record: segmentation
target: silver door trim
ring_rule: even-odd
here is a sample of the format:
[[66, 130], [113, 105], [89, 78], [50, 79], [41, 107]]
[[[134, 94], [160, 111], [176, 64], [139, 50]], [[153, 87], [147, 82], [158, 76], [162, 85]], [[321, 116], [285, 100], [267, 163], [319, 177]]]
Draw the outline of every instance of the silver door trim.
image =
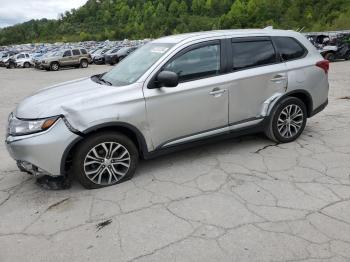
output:
[[264, 120], [264, 118], [258, 117], [260, 118], [256, 118], [252, 119], [242, 122], [234, 124], [229, 125], [230, 131], [235, 131], [246, 127], [253, 126], [257, 124], [258, 124]]
[[197, 134], [188, 136], [168, 142], [161, 146], [162, 148], [172, 146], [177, 144], [184, 143], [189, 141], [196, 140], [213, 135], [219, 134], [221, 133], [225, 133], [229, 132], [230, 128], [228, 126], [226, 127], [220, 128]]
[[174, 140], [168, 142], [160, 146], [160, 148], [163, 148], [192, 141], [200, 140], [202, 138], [208, 137], [214, 135], [222, 134], [227, 133], [251, 126], [258, 124], [264, 120], [263, 116], [258, 118], [250, 119], [231, 124], [229, 126], [216, 129], [184, 137]]

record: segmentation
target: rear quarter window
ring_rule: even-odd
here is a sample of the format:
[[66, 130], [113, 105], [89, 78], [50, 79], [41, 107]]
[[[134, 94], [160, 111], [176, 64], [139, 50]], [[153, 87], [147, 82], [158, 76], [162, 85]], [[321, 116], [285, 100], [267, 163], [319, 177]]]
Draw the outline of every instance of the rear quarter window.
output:
[[298, 41], [295, 39], [291, 37], [273, 37], [273, 40], [279, 53], [284, 61], [287, 61], [299, 59], [305, 57], [307, 53], [307, 49]]
[[85, 55], [86, 53], [87, 55], [87, 51], [84, 49], [79, 50], [81, 51], [81, 53]]

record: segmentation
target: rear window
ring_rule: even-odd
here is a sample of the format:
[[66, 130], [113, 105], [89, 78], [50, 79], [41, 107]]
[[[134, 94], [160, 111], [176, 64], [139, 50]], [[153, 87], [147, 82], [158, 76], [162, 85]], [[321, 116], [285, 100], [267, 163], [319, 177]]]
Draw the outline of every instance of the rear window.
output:
[[235, 42], [232, 43], [233, 57], [233, 70], [239, 70], [260, 66], [272, 64], [277, 62], [276, 54], [273, 46], [271, 41], [260, 40], [260, 41]]
[[85, 55], [86, 53], [87, 55], [87, 51], [84, 49], [79, 50], [81, 51], [81, 53]]
[[307, 52], [306, 48], [300, 44], [297, 40], [291, 37], [274, 37], [273, 39], [276, 46], [283, 60], [286, 61], [293, 60], [301, 58], [305, 56]]
[[77, 49], [73, 50], [72, 51], [73, 55], [80, 55], [80, 51]]

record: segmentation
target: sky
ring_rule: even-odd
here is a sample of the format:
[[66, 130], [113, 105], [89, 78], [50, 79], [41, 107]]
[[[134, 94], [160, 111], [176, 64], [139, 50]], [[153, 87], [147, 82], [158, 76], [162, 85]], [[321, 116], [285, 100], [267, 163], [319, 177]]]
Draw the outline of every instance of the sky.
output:
[[76, 8], [81, 6], [87, 2], [87, 0], [0, 0], [0, 28], [20, 23], [33, 19], [47, 18], [50, 19], [57, 19], [60, 13], [62, 13], [67, 10], [71, 10], [72, 8]]

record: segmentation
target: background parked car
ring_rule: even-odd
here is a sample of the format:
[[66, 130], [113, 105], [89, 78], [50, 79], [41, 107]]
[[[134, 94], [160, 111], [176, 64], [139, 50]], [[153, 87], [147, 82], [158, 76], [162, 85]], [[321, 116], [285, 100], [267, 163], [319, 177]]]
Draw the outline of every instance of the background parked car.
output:
[[122, 60], [137, 49], [139, 47], [135, 46], [133, 47], [124, 47], [122, 48], [114, 54], [110, 56], [112, 57], [107, 58], [108, 62], [105, 62], [112, 65], [113, 65], [121, 61]]
[[75, 48], [77, 49], [68, 49], [56, 52], [53, 56], [47, 57], [42, 60], [41, 65], [41, 66], [47, 70], [56, 71], [57, 71], [62, 67], [76, 67], [87, 68], [91, 59], [91, 56], [87, 52], [85, 49], [81, 49]]
[[108, 52], [111, 49], [109, 48], [103, 48], [97, 51], [93, 54], [92, 55], [93, 63], [98, 64], [104, 64], [105, 62], [104, 54]]
[[123, 47], [119, 46], [111, 50], [105, 54], [105, 63], [108, 64], [112, 65], [116, 64], [118, 60], [118, 56], [117, 55], [118, 51]]
[[3, 53], [1, 58], [0, 61], [0, 66], [2, 67], [7, 66], [4, 64], [8, 63], [9, 59], [14, 55], [18, 53], [19, 52], [13, 51], [10, 51]]
[[25, 68], [29, 68], [33, 66], [32, 59], [31, 55], [28, 53], [20, 53], [16, 55], [15, 55], [10, 58], [6, 64], [7, 68], [18, 68], [16, 67]]

